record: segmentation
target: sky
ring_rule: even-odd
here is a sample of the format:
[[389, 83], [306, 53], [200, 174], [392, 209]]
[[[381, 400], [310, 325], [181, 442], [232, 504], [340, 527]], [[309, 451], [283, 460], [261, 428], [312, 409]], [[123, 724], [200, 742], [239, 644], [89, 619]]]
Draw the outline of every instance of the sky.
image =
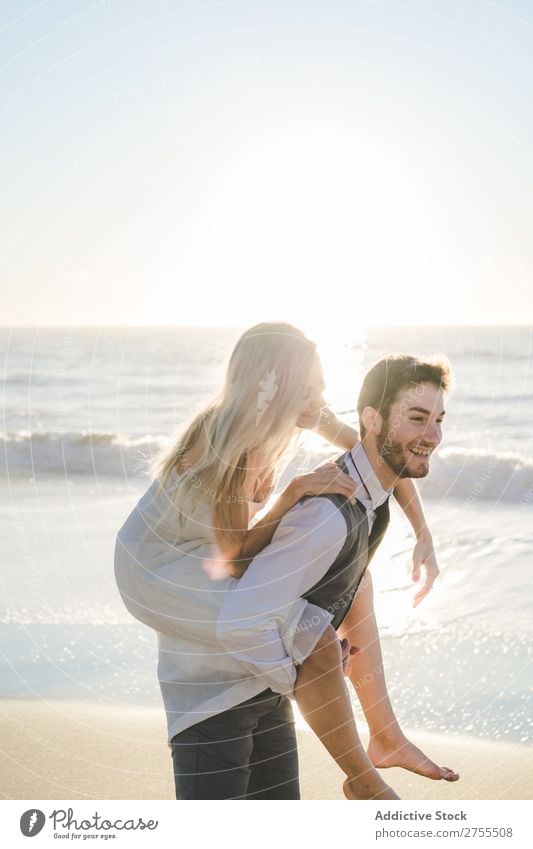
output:
[[107, 0], [2, 4], [0, 31], [5, 47], [1, 62], [0, 325], [236, 325], [281, 318], [308, 327], [327, 321], [368, 325], [533, 324], [533, 144], [533, 5], [515, 0], [409, 0], [405, 3], [376, 0], [230, 0], [226, 2]]

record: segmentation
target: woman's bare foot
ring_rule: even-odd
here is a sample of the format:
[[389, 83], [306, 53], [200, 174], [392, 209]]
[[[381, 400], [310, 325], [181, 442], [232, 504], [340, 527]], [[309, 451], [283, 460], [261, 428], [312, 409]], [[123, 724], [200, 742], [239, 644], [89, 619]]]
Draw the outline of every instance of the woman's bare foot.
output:
[[370, 800], [374, 799], [383, 800], [397, 800], [400, 798], [391, 787], [382, 782], [378, 784], [366, 782], [362, 779], [352, 779], [346, 778], [343, 784], [343, 789], [345, 797], [350, 800]]
[[394, 739], [383, 739], [375, 737], [371, 738], [367, 751], [369, 758], [375, 767], [381, 769], [395, 767], [403, 768], [433, 780], [457, 781], [460, 775], [447, 767], [438, 765], [429, 758], [403, 735]]

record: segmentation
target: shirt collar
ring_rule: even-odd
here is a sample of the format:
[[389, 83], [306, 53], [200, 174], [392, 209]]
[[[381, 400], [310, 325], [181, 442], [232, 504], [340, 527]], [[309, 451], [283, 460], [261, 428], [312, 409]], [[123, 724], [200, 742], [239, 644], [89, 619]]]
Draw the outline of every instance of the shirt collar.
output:
[[349, 453], [364, 484], [372, 501], [372, 506], [374, 509], [384, 503], [390, 497], [392, 490], [388, 490], [383, 487], [373, 469], [361, 442], [358, 442]]

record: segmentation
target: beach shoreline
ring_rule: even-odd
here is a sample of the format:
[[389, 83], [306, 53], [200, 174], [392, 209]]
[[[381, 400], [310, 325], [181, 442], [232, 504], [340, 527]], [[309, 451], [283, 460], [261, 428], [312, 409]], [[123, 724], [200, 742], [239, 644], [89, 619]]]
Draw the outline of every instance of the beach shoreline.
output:
[[[162, 709], [113, 705], [73, 699], [1, 699], [0, 704], [0, 723], [2, 746], [1, 799], [174, 799], [170, 752], [166, 740], [165, 716]], [[461, 779], [455, 783], [429, 780], [400, 769], [383, 770], [383, 775], [403, 799], [423, 800], [500, 799], [532, 799], [533, 785], [530, 750], [528, 746], [452, 735], [437, 734], [411, 729], [410, 737], [438, 762], [453, 767], [461, 773]], [[298, 731], [302, 800], [342, 799], [342, 774], [310, 730], [298, 727]]]

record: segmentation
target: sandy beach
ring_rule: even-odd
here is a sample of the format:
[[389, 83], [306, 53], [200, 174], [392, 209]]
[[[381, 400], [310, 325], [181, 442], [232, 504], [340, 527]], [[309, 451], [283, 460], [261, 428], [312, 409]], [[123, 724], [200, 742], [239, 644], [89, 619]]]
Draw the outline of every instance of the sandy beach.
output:
[[[119, 707], [74, 700], [35, 700], [13, 699], [0, 702], [0, 727], [2, 756], [1, 799], [173, 799], [173, 790], [169, 750], [165, 741], [164, 712], [154, 708]], [[526, 746], [410, 731], [412, 738], [438, 761], [456, 768], [462, 775], [457, 783], [434, 782], [398, 769], [386, 771], [388, 781], [404, 799], [430, 799], [441, 800], [464, 799], [531, 799], [533, 789], [533, 773], [531, 753]], [[302, 798], [307, 800], [342, 799], [341, 773], [311, 732], [302, 728], [298, 732], [301, 767]]]

